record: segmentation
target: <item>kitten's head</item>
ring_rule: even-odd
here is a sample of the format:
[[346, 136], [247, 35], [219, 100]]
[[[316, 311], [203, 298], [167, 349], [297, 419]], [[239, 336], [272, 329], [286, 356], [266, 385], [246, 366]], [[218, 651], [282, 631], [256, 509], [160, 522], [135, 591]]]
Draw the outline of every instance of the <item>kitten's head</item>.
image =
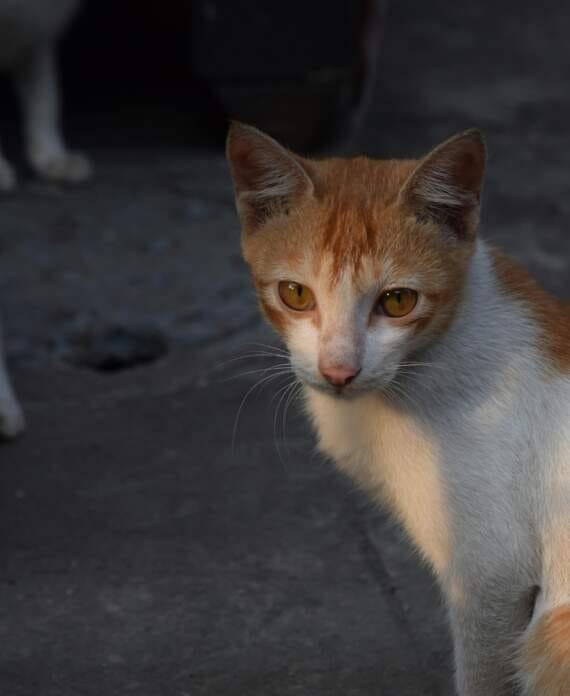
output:
[[253, 277], [262, 310], [289, 347], [294, 371], [309, 386], [335, 394], [356, 395], [386, 387], [416, 352], [436, 340], [448, 326], [461, 299], [466, 269], [474, 249], [485, 161], [485, 147], [480, 132], [472, 130], [449, 139], [421, 160], [374, 161], [367, 158], [308, 160], [291, 153], [268, 136], [251, 127], [234, 122], [229, 133], [227, 150], [242, 227], [242, 250]]

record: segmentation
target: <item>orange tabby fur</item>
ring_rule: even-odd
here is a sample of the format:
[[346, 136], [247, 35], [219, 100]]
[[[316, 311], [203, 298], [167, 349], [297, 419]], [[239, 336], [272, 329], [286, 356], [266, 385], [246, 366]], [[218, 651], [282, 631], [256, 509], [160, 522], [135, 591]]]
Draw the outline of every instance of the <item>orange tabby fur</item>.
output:
[[560, 372], [570, 372], [570, 304], [553, 296], [544, 291], [527, 272], [516, 263], [497, 250], [493, 250], [493, 261], [497, 272], [497, 276], [505, 291], [524, 303], [542, 330], [544, 345], [555, 368]]
[[[402, 187], [419, 164], [419, 160], [374, 161], [362, 156], [351, 160], [333, 159], [318, 161], [297, 158], [310, 174], [315, 187], [315, 197], [302, 201], [286, 214], [273, 216], [241, 239], [244, 256], [249, 265], [258, 290], [264, 287], [267, 269], [278, 259], [292, 264], [299, 264], [304, 254], [311, 254], [316, 275], [324, 259], [330, 259], [330, 284], [333, 288], [343, 271], [349, 270], [357, 286], [364, 264], [379, 272], [387, 257], [398, 272], [412, 274], [419, 265], [423, 270], [424, 294], [433, 300], [431, 315], [414, 321], [414, 331], [421, 332], [429, 326], [437, 333], [445, 330], [461, 298], [462, 277], [472, 249], [472, 243], [457, 244], [451, 249], [442, 247], [439, 227], [426, 220], [422, 234], [418, 234], [418, 222], [406, 209], [399, 197]], [[272, 325], [280, 332], [286, 331], [291, 318], [289, 312], [274, 310], [260, 296], [261, 308]], [[410, 261], [409, 249], [413, 244], [415, 257]], [[312, 319], [318, 323], [318, 314]]]
[[570, 607], [566, 605], [550, 611], [542, 615], [531, 631], [529, 637], [522, 650], [522, 661], [525, 671], [533, 675], [532, 686], [532, 694], [539, 696], [567, 696], [570, 692]]

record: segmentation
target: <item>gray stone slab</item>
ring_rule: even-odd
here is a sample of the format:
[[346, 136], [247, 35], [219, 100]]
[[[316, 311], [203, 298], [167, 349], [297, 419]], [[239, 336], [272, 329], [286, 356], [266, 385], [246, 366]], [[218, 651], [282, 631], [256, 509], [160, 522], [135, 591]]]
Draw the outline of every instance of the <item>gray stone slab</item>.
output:
[[[225, 381], [226, 372], [171, 391], [144, 389], [110, 393], [108, 399], [86, 395], [28, 405], [32, 434], [2, 451], [0, 522], [4, 563], [0, 591], [1, 680], [5, 694], [32, 694], [39, 684], [42, 695], [81, 694], [440, 694], [445, 679], [441, 654], [434, 659], [421, 632], [407, 617], [408, 611], [374, 572], [376, 547], [395, 543], [375, 526], [373, 544], [369, 538], [367, 512], [348, 484], [334, 475], [331, 467], [312, 454], [313, 443], [298, 415], [291, 418], [284, 441], [279, 415], [278, 452], [274, 438], [271, 390], [264, 392], [243, 409], [233, 448], [232, 435], [235, 414], [251, 381]], [[420, 602], [430, 584], [419, 574], [406, 589], [408, 602]], [[166, 385], [181, 366], [168, 360], [155, 368]], [[53, 385], [73, 378], [72, 374], [52, 372]]]

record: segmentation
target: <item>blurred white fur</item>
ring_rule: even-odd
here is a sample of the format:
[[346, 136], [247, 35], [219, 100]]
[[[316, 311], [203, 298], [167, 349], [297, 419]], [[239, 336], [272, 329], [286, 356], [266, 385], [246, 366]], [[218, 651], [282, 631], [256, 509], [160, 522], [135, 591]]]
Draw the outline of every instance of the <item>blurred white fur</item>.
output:
[[15, 437], [24, 429], [25, 423], [22, 410], [14, 394], [10, 380], [8, 376], [4, 359], [4, 350], [2, 333], [0, 328], [0, 437], [8, 439]]
[[[79, 5], [80, 0], [0, 0], [0, 71], [8, 73], [14, 83], [21, 105], [23, 119], [27, 158], [31, 167], [39, 177], [52, 181], [64, 183], [80, 183], [91, 176], [91, 166], [87, 158], [81, 154], [68, 151], [63, 141], [60, 122], [60, 100], [55, 52], [58, 40]], [[0, 191], [10, 191], [16, 185], [16, 177], [13, 169], [0, 151]]]
[[[21, 106], [26, 153], [29, 164], [39, 177], [59, 183], [80, 183], [91, 176], [91, 164], [83, 155], [68, 151], [63, 140], [60, 121], [60, 97], [55, 53], [58, 40], [78, 7], [80, 0], [0, 0], [0, 71], [8, 74], [13, 81]], [[2, 337], [0, 333], [0, 437], [14, 437], [22, 431], [25, 425], [21, 408], [14, 394], [5, 366]], [[5, 158], [0, 147], [0, 193], [12, 190], [17, 182], [13, 168]]]

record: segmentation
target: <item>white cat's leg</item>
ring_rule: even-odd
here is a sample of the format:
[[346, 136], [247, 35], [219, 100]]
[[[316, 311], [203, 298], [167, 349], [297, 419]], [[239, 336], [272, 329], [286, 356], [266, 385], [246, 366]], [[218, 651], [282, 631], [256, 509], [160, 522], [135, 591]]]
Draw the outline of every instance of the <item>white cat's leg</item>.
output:
[[16, 182], [16, 177], [13, 169], [4, 156], [0, 148], [0, 193], [6, 193], [11, 191], [15, 188]]
[[512, 588], [502, 587], [499, 591], [496, 585], [490, 584], [485, 590], [478, 592], [466, 591], [461, 598], [455, 600], [450, 608], [450, 615], [456, 667], [456, 683], [458, 696], [515, 696], [519, 693], [515, 680], [515, 659], [517, 642], [528, 622], [529, 602], [530, 593], [522, 593], [517, 597]]
[[1, 327], [0, 329], [0, 437], [5, 438], [11, 438], [15, 437], [23, 431], [25, 427], [25, 421], [21, 407], [16, 398], [8, 375], [4, 357], [3, 341]]
[[68, 151], [63, 141], [60, 122], [60, 99], [54, 43], [49, 43], [36, 48], [28, 58], [21, 62], [14, 74], [15, 83], [20, 99], [24, 116], [27, 153], [30, 164], [39, 176], [52, 181], [66, 183], [80, 183], [90, 178], [93, 170], [89, 161], [83, 154]]

